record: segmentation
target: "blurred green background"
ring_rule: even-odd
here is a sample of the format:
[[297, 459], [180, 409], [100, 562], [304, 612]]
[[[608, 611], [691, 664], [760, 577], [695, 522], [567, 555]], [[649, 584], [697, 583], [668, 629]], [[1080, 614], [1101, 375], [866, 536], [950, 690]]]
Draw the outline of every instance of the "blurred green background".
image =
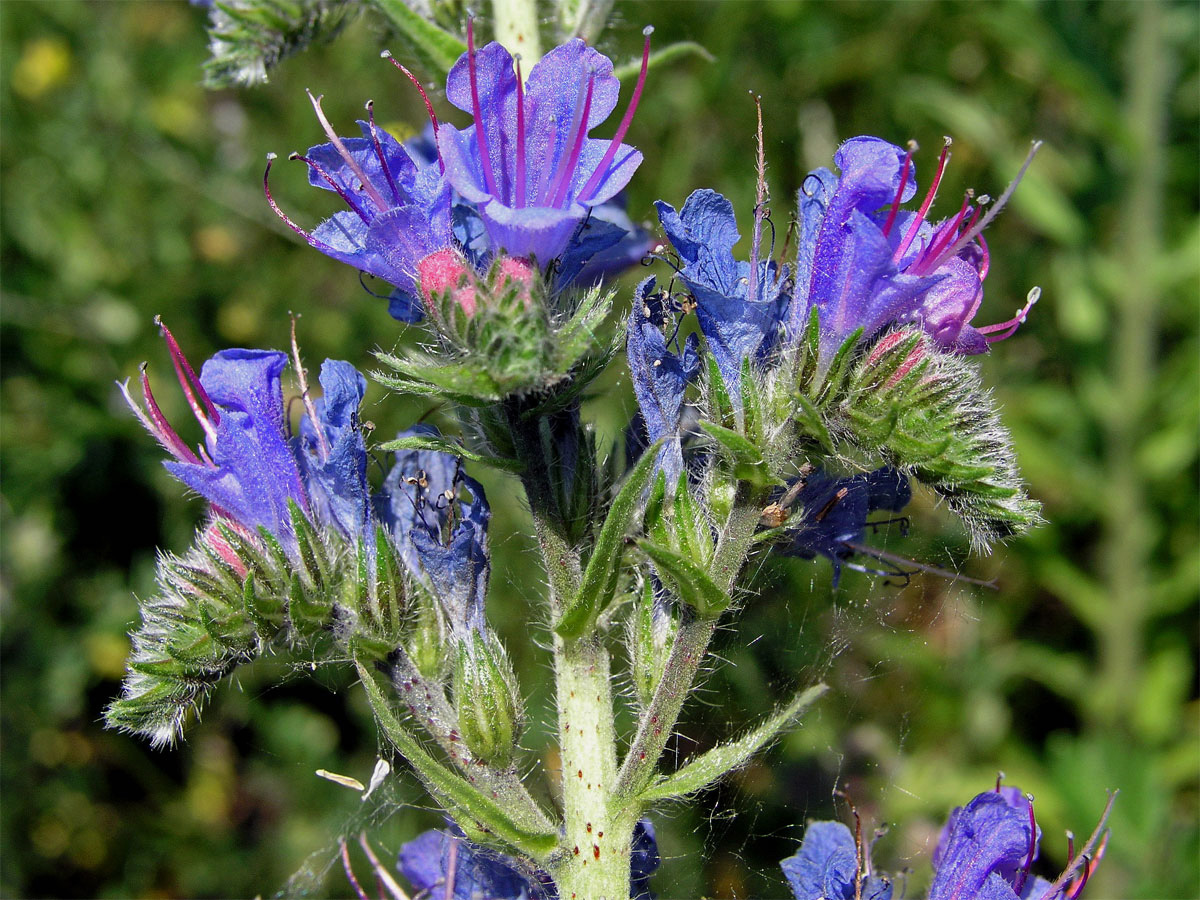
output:
[[[1198, 822], [1200, 723], [1197, 677], [1200, 220], [1198, 216], [1200, 7], [1189, 3], [661, 3], [622, 4], [602, 47], [620, 61], [635, 55], [644, 23], [656, 25], [656, 43], [695, 39], [715, 55], [654, 72], [630, 136], [647, 158], [629, 193], [634, 218], [649, 218], [656, 196], [679, 204], [693, 187], [714, 186], [746, 215], [753, 204], [753, 91], [762, 95], [775, 222], [785, 222], [802, 175], [856, 133], [920, 141], [923, 184], [943, 133], [957, 141], [939, 209], [945, 215], [966, 186], [997, 195], [1036, 136], [1047, 143], [1016, 199], [987, 235], [993, 259], [983, 320], [1008, 318], [1034, 283], [1046, 291], [1026, 328], [982, 361], [1049, 524], [984, 559], [968, 559], [964, 535], [924, 498], [917, 498], [911, 535], [878, 537], [891, 551], [999, 581], [996, 594], [925, 576], [903, 590], [850, 572], [831, 599], [826, 562], [766, 561], [756, 573], [763, 594], [721, 638], [721, 664], [685, 720], [679, 752], [709, 744], [766, 710], [791, 684], [823, 676], [835, 689], [796, 733], [726, 784], [658, 818], [665, 865], [655, 884], [662, 897], [783, 897], [776, 861], [794, 851], [805, 818], [846, 814], [832, 792], [844, 786], [869, 825], [891, 825], [874, 850], [883, 868], [912, 867], [908, 897], [925, 890], [930, 849], [947, 810], [992, 783], [998, 770], [1037, 797], [1046, 874], [1065, 862], [1065, 828], [1090, 832], [1110, 788], [1120, 787], [1110, 848], [1086, 895], [1092, 898], [1200, 897]], [[347, 358], [365, 369], [375, 346], [392, 347], [401, 331], [349, 270], [297, 243], [268, 210], [259, 187], [265, 152], [303, 149], [320, 137], [303, 89], [326, 93], [326, 111], [343, 132], [372, 96], [383, 123], [406, 134], [424, 121], [415, 93], [377, 56], [388, 35], [364, 15], [337, 42], [286, 62], [262, 89], [207, 92], [198, 85], [205, 55], [204, 12], [181, 3], [0, 3], [2, 302], [0, 424], [3, 722], [0, 894], [6, 897], [214, 897], [271, 895], [302, 869], [301, 892], [349, 897], [335, 842], [362, 806], [353, 792], [313, 777], [318, 766], [367, 779], [377, 746], [365, 706], [346, 673], [309, 675], [282, 657], [261, 661], [221, 690], [184, 747], [165, 753], [99, 727], [102, 708], [117, 692], [136, 600], [152, 590], [155, 546], [184, 550], [202, 510], [159, 466], [160, 451], [123, 408], [115, 384], [149, 360], [169, 416], [184, 418], [151, 317], [161, 312], [196, 362], [224, 345], [283, 346], [293, 310], [306, 359]], [[512, 650], [536, 720], [549, 714], [547, 657], [527, 640], [532, 579], [527, 520], [502, 479], [492, 478], [496, 566], [489, 612]], [[373, 833], [387, 850], [438, 821], [407, 778], [392, 788], [398, 811]], [[334, 208], [294, 164], [279, 165], [272, 186], [293, 217], [312, 225]], [[633, 403], [619, 365], [591, 410], [603, 434], [616, 440]], [[372, 388], [367, 415], [385, 435], [426, 410]], [[536, 725], [525, 739], [532, 761], [553, 761]]]

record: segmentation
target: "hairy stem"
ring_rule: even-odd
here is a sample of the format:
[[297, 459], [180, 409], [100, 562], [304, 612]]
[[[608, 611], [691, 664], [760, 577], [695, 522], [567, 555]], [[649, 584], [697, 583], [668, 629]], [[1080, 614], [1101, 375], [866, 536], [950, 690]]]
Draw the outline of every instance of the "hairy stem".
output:
[[[654, 778], [658, 761], [677, 722], [683, 703], [691, 691], [700, 665], [706, 654], [718, 621], [714, 618], [702, 618], [687, 610], [678, 630], [661, 680], [648, 706], [641, 716], [637, 733], [619, 771], [615, 793], [624, 802], [635, 798]], [[744, 482], [739, 488], [739, 495], [721, 533], [712, 571], [720, 586], [727, 590], [731, 589], [753, 543], [753, 536], [761, 516], [761, 499]]]
[[552, 871], [561, 897], [625, 900], [629, 897], [631, 839], [637, 815], [617, 808], [611, 798], [617, 770], [609, 655], [597, 633], [571, 640], [556, 638], [555, 654], [566, 852]]
[[502, 803], [518, 823], [532, 830], [552, 830], [553, 826], [548, 817], [522, 784], [514, 768], [506, 771], [479, 764], [458, 734], [455, 713], [441, 686], [431, 683], [420, 674], [407, 654], [401, 648], [389, 660], [389, 676], [395, 691], [411, 715], [436, 742], [472, 785], [490, 792], [492, 798]]
[[523, 63], [523, 72], [527, 73], [540, 58], [541, 53], [536, 0], [493, 0], [492, 5], [494, 20], [493, 30], [495, 39], [513, 55], [520, 55]]

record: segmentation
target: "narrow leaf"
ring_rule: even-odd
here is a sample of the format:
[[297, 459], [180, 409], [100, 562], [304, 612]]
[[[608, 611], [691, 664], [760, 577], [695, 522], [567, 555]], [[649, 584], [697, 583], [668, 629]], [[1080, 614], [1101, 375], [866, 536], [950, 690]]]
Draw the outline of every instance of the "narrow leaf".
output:
[[373, 5], [388, 18], [412, 53], [428, 71], [442, 81], [458, 59], [468, 49], [458, 38], [423, 18], [403, 0], [369, 0]]
[[670, 775], [663, 777], [641, 794], [640, 800], [645, 803], [681, 797], [706, 787], [730, 772], [744, 765], [750, 758], [792, 725], [828, 688], [823, 684], [818, 684], [803, 691], [788, 704], [741, 737], [731, 743], [718, 746], [700, 755]]
[[518, 460], [478, 453], [462, 446], [457, 442], [442, 435], [413, 435], [380, 444], [380, 449], [390, 451], [411, 449], [420, 450], [427, 450], [446, 453], [516, 474], [524, 468]]
[[628, 529], [656, 466], [658, 452], [663, 443], [661, 439], [646, 450], [628, 477], [609, 509], [584, 572], [578, 592], [565, 610], [555, 630], [564, 637], [577, 637], [584, 633], [612, 598], [616, 587], [619, 558]]
[[732, 604], [732, 598], [711, 579], [707, 572], [680, 553], [642, 539], [638, 544], [639, 548], [655, 563], [664, 579], [671, 582], [681, 600], [694, 607], [702, 617], [716, 617]]

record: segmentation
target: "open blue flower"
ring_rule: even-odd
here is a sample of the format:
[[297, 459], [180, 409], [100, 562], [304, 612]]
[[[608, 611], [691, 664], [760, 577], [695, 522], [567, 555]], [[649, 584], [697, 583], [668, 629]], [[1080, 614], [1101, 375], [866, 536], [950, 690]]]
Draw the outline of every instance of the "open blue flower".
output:
[[709, 189], [693, 191], [680, 211], [663, 201], [656, 201], [660, 222], [684, 265], [679, 274], [696, 299], [699, 325], [734, 402], [740, 398], [740, 380], [744, 360], [755, 360], [772, 348], [788, 304], [790, 280], [788, 266], [778, 267], [772, 260], [756, 260], [757, 238], [751, 254], [754, 265], [750, 262], [734, 260], [733, 247], [740, 239], [732, 204], [723, 196]]
[[649, 40], [648, 34], [642, 71], [626, 114], [612, 140], [590, 139], [587, 133], [607, 119], [616, 106], [620, 85], [609, 59], [577, 38], [553, 49], [534, 65], [525, 84], [508, 51], [496, 41], [476, 51], [472, 26], [468, 27], [468, 50], [451, 69], [447, 81], [447, 99], [474, 118], [472, 126], [461, 130], [443, 123], [437, 132], [437, 144], [447, 179], [460, 196], [476, 206], [494, 247], [511, 255], [535, 258], [542, 266], [563, 254], [591, 209], [613, 198], [628, 182], [643, 158], [640, 152], [623, 142], [644, 84]]
[[981, 233], [1011, 195], [1032, 159], [1032, 152], [1014, 181], [985, 215], [969, 192], [956, 216], [934, 225], [926, 219], [949, 158], [943, 149], [937, 173], [918, 211], [910, 212], [900, 208], [916, 194], [917, 187], [911, 149], [906, 151], [879, 138], [864, 136], [845, 141], [834, 156], [840, 177], [823, 168], [813, 171], [805, 181], [798, 198], [799, 239], [796, 272], [796, 295], [788, 320], [788, 335], [796, 339], [814, 308], [820, 316], [822, 354], [827, 360], [858, 328], [867, 339], [892, 323], [917, 322], [945, 349], [967, 354], [983, 352], [990, 343], [1013, 334], [1038, 296], [1032, 292], [1026, 306], [1010, 321], [978, 329], [970, 324], [982, 301], [982, 282], [988, 271], [988, 252]]
[[321, 109], [321, 98], [310, 98], [330, 141], [291, 157], [309, 165], [309, 184], [337, 193], [350, 209], [336, 213], [310, 233], [291, 220], [277, 205], [270, 192], [268, 181], [273, 156], [269, 158], [263, 186], [271, 207], [288, 226], [319, 251], [394, 285], [397, 289], [389, 308], [393, 315], [403, 321], [418, 321], [423, 315], [418, 289], [419, 261], [454, 244], [451, 191], [438, 162], [425, 159], [418, 150], [410, 151], [375, 124], [373, 110], [368, 122], [358, 122], [363, 138], [338, 138]]
[[174, 362], [181, 387], [206, 436], [204, 445], [194, 450], [182, 440], [158, 407], [143, 365], [141, 379], [145, 408], [134, 402], [125, 385], [120, 385], [127, 401], [143, 424], [175, 459], [164, 464], [174, 476], [208, 500], [214, 512], [253, 532], [262, 526], [292, 549], [294, 540], [288, 501], [295, 501], [307, 514], [310, 503], [286, 429], [280, 376], [288, 361], [285, 354], [273, 351], [234, 349], [220, 352], [204, 363], [198, 379], [170, 332], [160, 323]]
[[700, 361], [696, 334], [689, 335], [681, 351], [676, 341], [676, 352], [670, 350], [663, 329], [673, 327], [665, 296], [655, 292], [655, 280], [652, 275], [637, 286], [627, 328], [627, 357], [641, 418], [640, 423], [647, 446], [663, 438], [669, 439], [659, 452], [659, 465], [665, 473], [669, 488], [673, 488], [682, 472], [683, 463], [679, 429], [686, 385], [699, 373]]
[[882, 900], [891, 900], [893, 891], [890, 878], [861, 872], [858, 848], [850, 829], [839, 822], [824, 821], [809, 823], [801, 846], [793, 856], [780, 862], [796, 900]]

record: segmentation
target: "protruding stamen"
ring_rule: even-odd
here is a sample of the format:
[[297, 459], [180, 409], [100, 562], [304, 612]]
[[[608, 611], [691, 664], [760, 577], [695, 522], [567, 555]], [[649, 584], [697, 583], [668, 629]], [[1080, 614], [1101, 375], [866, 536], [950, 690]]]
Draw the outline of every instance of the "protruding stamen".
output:
[[1012, 336], [1025, 321], [1030, 310], [1039, 301], [1041, 294], [1041, 288], [1036, 286], [1028, 292], [1026, 304], [1019, 310], [1013, 318], [1004, 322], [976, 329], [985, 336], [986, 341], [990, 343], [1006, 339]]
[[439, 129], [439, 122], [431, 102], [423, 86], [412, 72], [393, 57], [390, 51], [385, 50], [380, 55], [390, 62], [406, 76], [419, 92], [429, 116], [434, 136], [435, 149], [437, 153], [440, 172], [445, 173], [445, 166], [441, 154], [440, 149], [437, 145], [437, 137]]
[[908, 270], [913, 274], [922, 275], [935, 269], [949, 257], [942, 252], [947, 246], [956, 240], [963, 220], [968, 212], [974, 194], [973, 190], [969, 189], [965, 192], [961, 207], [954, 219], [947, 222], [936, 230], [931, 244], [921, 252], [916, 263]]
[[985, 229], [1009, 200], [1031, 164], [1035, 156], [1042, 145], [1042, 141], [1038, 140], [1033, 142], [1029, 151], [1023, 163], [1016, 176], [982, 219], [964, 233], [946, 253], [947, 257], [955, 255]]
[[1033, 806], [1034, 799], [1032, 794], [1025, 794], [1028, 805], [1028, 812], [1030, 835], [1027, 855], [1022, 868], [1018, 873], [1013, 888], [1016, 894], [1020, 895], [1030, 872], [1038, 846], [1036, 821]]
[[390, 62], [409, 79], [418, 91], [425, 106], [436, 138], [439, 127], [439, 122], [431, 102], [423, 86], [413, 73], [406, 67], [393, 57], [390, 51], [384, 50], [380, 55]]
[[903, 195], [912, 166], [912, 156], [920, 148], [915, 140], [909, 140], [908, 147], [902, 169], [899, 186], [891, 206], [888, 217], [882, 230], [885, 236], [889, 234], [897, 216], [900, 206], [903, 201]]
[[469, 80], [472, 100], [472, 111], [475, 123], [476, 137], [480, 154], [483, 173], [488, 193], [493, 196], [498, 196], [495, 178], [487, 145], [486, 124], [483, 119], [478, 90], [476, 55], [474, 36], [473, 17], [469, 17], [467, 25], [468, 63]]
[[650, 50], [650, 39], [654, 30], [652, 25], [643, 29], [644, 41], [641, 69], [628, 107], [610, 144], [600, 162], [576, 198], [583, 203], [590, 199], [605, 177], [607, 170], [623, 140], [631, 124], [643, 90], [647, 75]]
[[354, 872], [349, 855], [348, 846], [344, 838], [339, 839], [341, 857], [345, 874], [358, 900], [371, 900], [365, 892], [358, 880]]
[[328, 459], [330, 452], [330, 447], [309, 392], [306, 373], [301, 360], [296, 333], [296, 316], [291, 315], [291, 345], [293, 364], [295, 369], [303, 403], [317, 437], [320, 457], [322, 462]]
[[327, 246], [313, 237], [311, 233], [302, 228], [283, 212], [272, 196], [269, 186], [269, 175], [274, 161], [278, 156], [273, 153], [267, 153], [267, 163], [263, 178], [263, 184], [265, 196], [270, 207], [279, 218], [292, 230], [313, 246], [319, 249]]
[[558, 207], [564, 202], [570, 183], [572, 174], [578, 161], [584, 139], [588, 131], [588, 123], [595, 82], [595, 71], [589, 71], [586, 92], [581, 112], [578, 117], [578, 122], [574, 130], [574, 136], [567, 156], [560, 157], [557, 176], [552, 192], [549, 206]]
[[127, 381], [117, 383], [127, 404], [142, 424], [156, 439], [164, 449], [180, 461], [199, 464], [200, 460], [196, 455], [182, 440], [170, 425], [158, 406], [150, 389], [146, 372], [147, 364], [143, 363], [140, 368], [140, 381], [146, 406], [145, 410], [135, 402], [130, 394]]
[[1090, 877], [1092, 860], [1090, 856], [1084, 854], [1082, 858], [1083, 860], [1083, 871], [1080, 877], [1069, 888], [1070, 892], [1066, 900], [1077, 900]]
[[374, 105], [373, 100], [369, 100], [366, 105], [369, 119], [369, 127], [371, 132], [373, 145], [376, 155], [389, 186], [396, 206], [401, 203], [401, 197], [397, 186], [385, 158], [373, 111]]
[[322, 128], [339, 154], [349, 167], [359, 179], [364, 190], [381, 213], [391, 207], [370, 181], [361, 167], [349, 152], [328, 121], [321, 107], [323, 96], [315, 97], [310, 92], [306, 90]]
[[1068, 842], [1068, 860], [1073, 859], [1075, 855], [1074, 848], [1075, 836], [1073, 832], [1068, 830], [1066, 834]]
[[216, 436], [215, 428], [220, 423], [220, 416], [201, 384], [170, 330], [165, 325], [157, 315], [154, 321], [159, 328], [166, 342], [182, 389], [194, 415], [210, 439], [215, 440]]
[[939, 158], [938, 168], [925, 198], [916, 216], [904, 238], [893, 255], [893, 261], [898, 262], [905, 254], [915, 238], [935, 198], [950, 157], [949, 151], [952, 141], [948, 136], [944, 138], [944, 146]]
[[298, 153], [293, 153], [287, 158], [291, 161], [300, 161], [305, 163], [322, 177], [350, 208], [355, 213], [369, 226], [372, 220], [353, 196], [340, 184], [335, 180], [327, 170], [314, 160]]
[[[1108, 834], [1105, 827], [1118, 793], [1115, 791], [1109, 794], [1108, 800], [1099, 821], [1079, 855], [1071, 857], [1066, 868], [1046, 891], [1042, 896], [1051, 897], [1060, 895], [1066, 886], [1072, 883], [1073, 876], [1083, 865], [1086, 869], [1084, 880], [1090, 873], [1093, 849], [1097, 859], [1102, 855], [1107, 844]], [[1077, 891], [1072, 897], [1078, 897]]]
[[526, 193], [526, 161], [524, 95], [523, 81], [521, 69], [521, 57], [518, 53], [514, 58], [516, 70], [517, 88], [517, 136], [516, 159], [516, 184], [515, 207], [520, 209], [525, 207]]
[[759, 299], [759, 284], [758, 263], [761, 246], [761, 225], [764, 217], [767, 192], [765, 173], [765, 158], [761, 103], [761, 96], [754, 96], [757, 116], [756, 139], [757, 144], [756, 165], [756, 200], [749, 267], [750, 277], [747, 296], [748, 302], [753, 303]]

